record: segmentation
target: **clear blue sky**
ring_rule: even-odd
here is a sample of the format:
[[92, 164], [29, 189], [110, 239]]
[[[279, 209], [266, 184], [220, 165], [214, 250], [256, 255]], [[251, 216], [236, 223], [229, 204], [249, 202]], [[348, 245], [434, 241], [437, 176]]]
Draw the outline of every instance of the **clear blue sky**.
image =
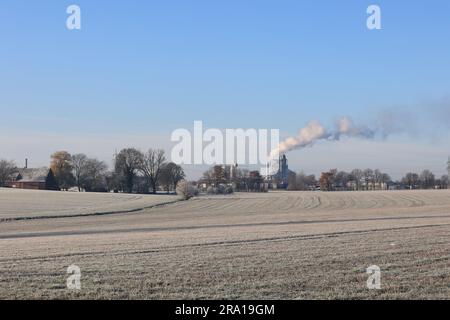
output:
[[[173, 129], [181, 127], [191, 128], [194, 120], [203, 120], [208, 127], [231, 128], [279, 128], [284, 132], [293, 134], [309, 120], [314, 119], [327, 123], [341, 115], [347, 115], [361, 122], [369, 122], [381, 110], [399, 109], [419, 116], [419, 129], [432, 127], [431, 136], [444, 155], [450, 152], [448, 135], [450, 83], [450, 2], [445, 0], [417, 1], [311, 1], [267, 1], [263, 0], [191, 1], [48, 1], [3, 0], [0, 6], [0, 132], [5, 151], [0, 151], [0, 156], [10, 158], [29, 156], [41, 165], [50, 150], [62, 147], [66, 136], [67, 148], [83, 145], [72, 142], [87, 135], [98, 138], [133, 136], [161, 137], [161, 144], [168, 140]], [[80, 5], [82, 12], [82, 31], [66, 30], [66, 7], [71, 4]], [[366, 28], [366, 8], [371, 4], [380, 5], [382, 14], [382, 30], [371, 31]], [[100, 148], [113, 147], [114, 143], [95, 145], [95, 139], [87, 139], [88, 150], [96, 150], [101, 158], [114, 151]], [[421, 148], [421, 144], [429, 146], [428, 138], [403, 138], [384, 143], [404, 143]], [[42, 143], [43, 154], [37, 154], [36, 144]], [[50, 136], [63, 139], [52, 144]], [[310, 171], [327, 169], [315, 168], [311, 162]], [[36, 150], [31, 156], [25, 148]]]

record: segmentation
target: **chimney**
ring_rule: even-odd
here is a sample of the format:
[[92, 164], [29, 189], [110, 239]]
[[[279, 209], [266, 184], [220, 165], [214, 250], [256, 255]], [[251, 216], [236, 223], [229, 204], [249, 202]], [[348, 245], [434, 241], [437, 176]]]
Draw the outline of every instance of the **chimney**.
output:
[[25, 169], [29, 168], [28, 167], [28, 160], [26, 157], [25, 162]]

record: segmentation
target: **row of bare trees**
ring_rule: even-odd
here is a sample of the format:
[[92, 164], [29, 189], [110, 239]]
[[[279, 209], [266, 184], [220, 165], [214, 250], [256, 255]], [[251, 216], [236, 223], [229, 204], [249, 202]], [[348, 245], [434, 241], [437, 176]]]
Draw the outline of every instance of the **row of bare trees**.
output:
[[[145, 193], [156, 193], [159, 188], [168, 192], [176, 190], [178, 184], [185, 176], [183, 169], [179, 166], [172, 162], [167, 162], [165, 155], [163, 150], [149, 149], [146, 153], [134, 148], [125, 148], [118, 153], [115, 157], [113, 170], [109, 171], [106, 163], [95, 158], [88, 157], [86, 154], [80, 153], [72, 155], [66, 151], [57, 151], [51, 155], [51, 159], [50, 168], [60, 189], [67, 190], [73, 187], [77, 187], [79, 191], [84, 191], [88, 192], [95, 191], [99, 192], [110, 191], [121, 191], [130, 193], [134, 192]], [[17, 167], [13, 161], [0, 160], [0, 186], [4, 186], [14, 173], [18, 171]]]
[[363, 170], [359, 169], [355, 169], [349, 172], [343, 171], [339, 171], [336, 169], [332, 169], [327, 172], [323, 172], [317, 181], [314, 175], [308, 175], [302, 172], [298, 174], [292, 173], [289, 178], [288, 190], [316, 190], [319, 186], [322, 191], [346, 190], [369, 190], [386, 188], [391, 179], [389, 175], [378, 170], [367, 169]]
[[166, 191], [176, 190], [179, 182], [185, 178], [185, 174], [182, 168], [178, 165], [172, 162], [167, 162], [164, 151], [160, 149], [149, 149], [146, 153], [134, 148], [122, 149], [115, 157], [114, 180], [114, 189], [124, 191], [130, 193], [134, 191], [147, 193], [150, 189], [153, 194], [157, 192], [159, 185]]
[[419, 174], [411, 172], [406, 174], [402, 179], [401, 182], [404, 186], [410, 189], [433, 189], [437, 188], [442, 189], [447, 189], [449, 186], [449, 176], [444, 174], [441, 178], [437, 179], [433, 173], [429, 170], [425, 170]]
[[341, 171], [333, 169], [322, 173], [318, 181], [316, 179], [314, 175], [307, 175], [302, 172], [298, 174], [292, 173], [289, 178], [288, 190], [313, 190], [319, 188], [324, 191], [345, 190], [381, 190], [390, 188], [403, 189], [447, 189], [449, 186], [449, 178], [446, 174], [437, 180], [434, 174], [429, 170], [424, 170], [421, 174], [413, 173], [408, 173], [399, 181], [393, 181], [389, 175], [378, 170], [367, 169], [363, 170], [359, 169], [355, 169], [349, 172]]

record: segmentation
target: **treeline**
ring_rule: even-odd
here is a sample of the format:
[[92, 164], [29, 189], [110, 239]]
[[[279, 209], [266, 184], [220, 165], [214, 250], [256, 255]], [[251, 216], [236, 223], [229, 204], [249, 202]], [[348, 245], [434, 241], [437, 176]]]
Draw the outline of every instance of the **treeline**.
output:
[[351, 191], [372, 190], [387, 190], [389, 187], [389, 182], [392, 181], [391, 177], [386, 173], [384, 173], [377, 169], [376, 170], [368, 169], [363, 170], [359, 169], [355, 169], [350, 172], [340, 171], [333, 169], [329, 171], [322, 173], [319, 181], [320, 189], [323, 191], [328, 191], [341, 190], [346, 191], [353, 190]]
[[366, 169], [367, 170], [355, 169], [350, 172], [343, 171], [339, 171], [336, 169], [332, 169], [322, 173], [318, 181], [314, 175], [307, 175], [302, 172], [298, 174], [292, 173], [289, 178], [288, 190], [319, 190], [326, 191], [375, 190], [380, 190], [387, 189], [388, 183], [393, 180], [389, 175], [378, 170]]
[[406, 174], [402, 179], [400, 183], [405, 187], [411, 189], [449, 189], [449, 175], [444, 175], [440, 178], [436, 178], [434, 174], [429, 170], [425, 170], [419, 174], [411, 172]]
[[[164, 151], [149, 149], [146, 153], [134, 148], [125, 148], [115, 155], [113, 168], [109, 169], [106, 163], [95, 158], [89, 157], [85, 154], [81, 153], [71, 155], [68, 151], [58, 151], [51, 155], [50, 168], [60, 189], [65, 191], [75, 186], [79, 191], [94, 192], [109, 192], [107, 191], [134, 193], [155, 193], [159, 190], [168, 192], [175, 191], [180, 181], [185, 178], [185, 173], [180, 166], [172, 162], [167, 162]], [[15, 172], [19, 170], [13, 161], [0, 160], [0, 186], [4, 186]]]
[[333, 169], [321, 174], [318, 181], [314, 175], [308, 175], [302, 172], [297, 174], [292, 172], [289, 177], [288, 190], [311, 190], [334, 191], [358, 191], [377, 190], [400, 189], [447, 189], [449, 186], [449, 178], [446, 174], [437, 180], [435, 176], [430, 170], [424, 170], [421, 174], [413, 173], [408, 173], [400, 181], [394, 181], [389, 175], [378, 170], [368, 169], [363, 170], [359, 169], [355, 169], [349, 172]]

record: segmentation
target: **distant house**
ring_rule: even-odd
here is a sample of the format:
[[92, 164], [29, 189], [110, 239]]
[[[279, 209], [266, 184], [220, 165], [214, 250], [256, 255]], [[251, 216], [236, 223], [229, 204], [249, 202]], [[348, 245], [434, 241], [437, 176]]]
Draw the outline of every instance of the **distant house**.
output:
[[11, 180], [7, 185], [12, 188], [24, 189], [47, 190], [59, 190], [58, 185], [52, 170], [44, 167], [42, 168], [32, 168], [18, 169], [16, 173], [13, 175]]

